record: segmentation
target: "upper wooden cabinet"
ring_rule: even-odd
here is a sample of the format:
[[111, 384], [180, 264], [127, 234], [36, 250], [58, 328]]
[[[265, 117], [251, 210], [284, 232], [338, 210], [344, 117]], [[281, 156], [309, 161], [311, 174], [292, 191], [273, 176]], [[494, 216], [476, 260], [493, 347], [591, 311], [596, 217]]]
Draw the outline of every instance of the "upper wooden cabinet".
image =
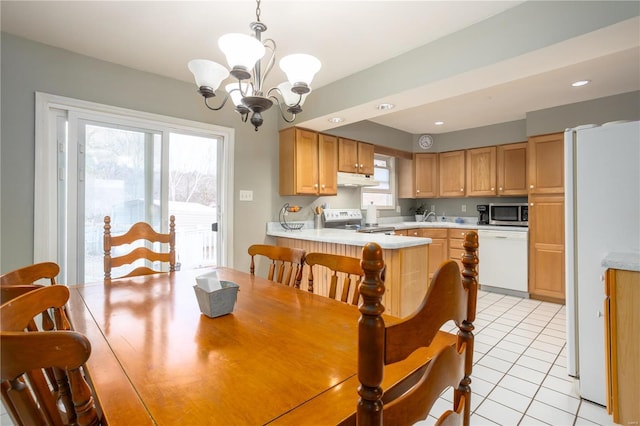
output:
[[398, 198], [416, 198], [415, 191], [414, 164], [413, 159], [397, 157], [396, 160], [396, 167], [398, 182]]
[[496, 171], [497, 167], [496, 148], [495, 146], [484, 147], [466, 150], [466, 196], [496, 196]]
[[551, 134], [531, 137], [528, 142], [529, 172], [529, 194], [541, 194], [564, 193], [564, 133]]
[[414, 171], [415, 179], [413, 187], [415, 193], [411, 195], [411, 198], [433, 198], [437, 196], [437, 186], [438, 154], [434, 153], [416, 153], [413, 158]]
[[511, 144], [497, 146], [497, 196], [526, 196], [528, 192], [527, 181], [527, 150], [528, 144], [526, 142]]
[[353, 173], [359, 173], [369, 175], [373, 175], [374, 171], [374, 145], [349, 139], [339, 138], [338, 143], [338, 171]]
[[312, 131], [296, 128], [289, 128], [280, 131], [279, 150], [279, 195], [337, 195], [337, 138], [333, 136], [318, 134]]
[[319, 184], [318, 195], [337, 195], [337, 174], [338, 142], [337, 137], [324, 134], [318, 134], [318, 171], [319, 177], [318, 182]]
[[438, 195], [441, 197], [462, 197], [466, 195], [465, 188], [465, 150], [445, 152], [438, 154], [439, 182], [439, 191]]

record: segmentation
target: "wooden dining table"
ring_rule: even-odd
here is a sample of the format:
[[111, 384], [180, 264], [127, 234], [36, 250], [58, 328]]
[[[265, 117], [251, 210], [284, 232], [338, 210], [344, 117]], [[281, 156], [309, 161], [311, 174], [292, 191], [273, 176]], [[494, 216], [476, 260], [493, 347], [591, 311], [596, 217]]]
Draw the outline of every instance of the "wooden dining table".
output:
[[[193, 287], [197, 276], [205, 274], [212, 269], [196, 269], [73, 286], [68, 305], [68, 313], [74, 329], [86, 335], [91, 342], [92, 352], [86, 368], [106, 423], [113, 425], [176, 425], [336, 424], [354, 416], [357, 402], [357, 348], [359, 311], [357, 307], [276, 283], [236, 270], [218, 267], [218, 279], [238, 283], [239, 289], [234, 311], [227, 315], [211, 318], [201, 314]], [[392, 388], [398, 381], [428, 364], [431, 355], [426, 351], [414, 355], [401, 365], [386, 369], [383, 389]], [[455, 336], [442, 332], [438, 338], [455, 343]], [[387, 316], [385, 322], [400, 321]]]

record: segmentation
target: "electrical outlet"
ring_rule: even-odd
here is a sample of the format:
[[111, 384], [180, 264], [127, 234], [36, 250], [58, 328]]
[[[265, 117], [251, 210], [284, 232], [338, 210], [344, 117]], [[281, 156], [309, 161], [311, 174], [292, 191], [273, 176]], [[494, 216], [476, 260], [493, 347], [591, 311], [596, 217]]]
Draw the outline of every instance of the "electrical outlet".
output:
[[461, 209], [462, 212], [466, 212], [467, 211], [467, 207], [466, 204], [462, 204]]
[[435, 212], [435, 205], [431, 205], [430, 207], [430, 211]]
[[239, 193], [239, 200], [242, 201], [253, 201], [253, 191], [249, 190], [240, 190]]
[[396, 206], [396, 211], [397, 213], [401, 213], [401, 208], [398, 204], [398, 206]]

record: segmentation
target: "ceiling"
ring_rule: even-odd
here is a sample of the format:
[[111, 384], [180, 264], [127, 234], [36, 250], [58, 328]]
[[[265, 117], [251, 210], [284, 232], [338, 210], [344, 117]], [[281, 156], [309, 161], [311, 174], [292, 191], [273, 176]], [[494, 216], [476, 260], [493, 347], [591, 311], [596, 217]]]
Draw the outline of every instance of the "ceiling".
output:
[[[388, 96], [398, 107], [384, 114], [370, 108], [356, 107], [334, 113], [346, 117], [345, 123], [368, 120], [413, 134], [446, 132], [523, 119], [527, 112], [640, 89], [640, 19], [634, 19], [512, 59], [444, 79], [433, 84]], [[192, 58], [211, 59], [224, 64], [225, 60], [217, 47], [217, 38], [227, 32], [249, 32], [248, 24], [255, 20], [255, 2], [247, 0], [224, 1], [11, 1], [1, 0], [1, 31], [136, 69], [192, 83], [193, 79], [185, 64]], [[261, 5], [260, 19], [269, 27], [262, 37], [276, 40], [278, 57], [297, 52], [311, 53], [322, 61], [322, 67], [311, 86], [316, 90], [463, 29], [523, 3], [519, 1], [370, 1], [303, 0], [295, 1], [265, 0]], [[570, 81], [589, 78], [593, 83], [577, 90], [569, 86]], [[311, 127], [322, 131], [332, 126], [322, 116]], [[284, 79], [280, 70], [274, 69], [269, 86]], [[564, 53], [569, 48], [578, 53], [568, 58]], [[435, 120], [445, 121], [443, 126], [435, 126]]]

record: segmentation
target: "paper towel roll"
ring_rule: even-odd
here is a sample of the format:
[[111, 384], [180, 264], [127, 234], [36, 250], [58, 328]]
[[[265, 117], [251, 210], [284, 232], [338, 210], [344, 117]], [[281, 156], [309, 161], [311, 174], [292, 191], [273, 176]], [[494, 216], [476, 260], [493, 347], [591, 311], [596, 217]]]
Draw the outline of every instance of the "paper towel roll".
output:
[[376, 225], [377, 223], [377, 208], [373, 204], [367, 207], [365, 223], [367, 225]]

